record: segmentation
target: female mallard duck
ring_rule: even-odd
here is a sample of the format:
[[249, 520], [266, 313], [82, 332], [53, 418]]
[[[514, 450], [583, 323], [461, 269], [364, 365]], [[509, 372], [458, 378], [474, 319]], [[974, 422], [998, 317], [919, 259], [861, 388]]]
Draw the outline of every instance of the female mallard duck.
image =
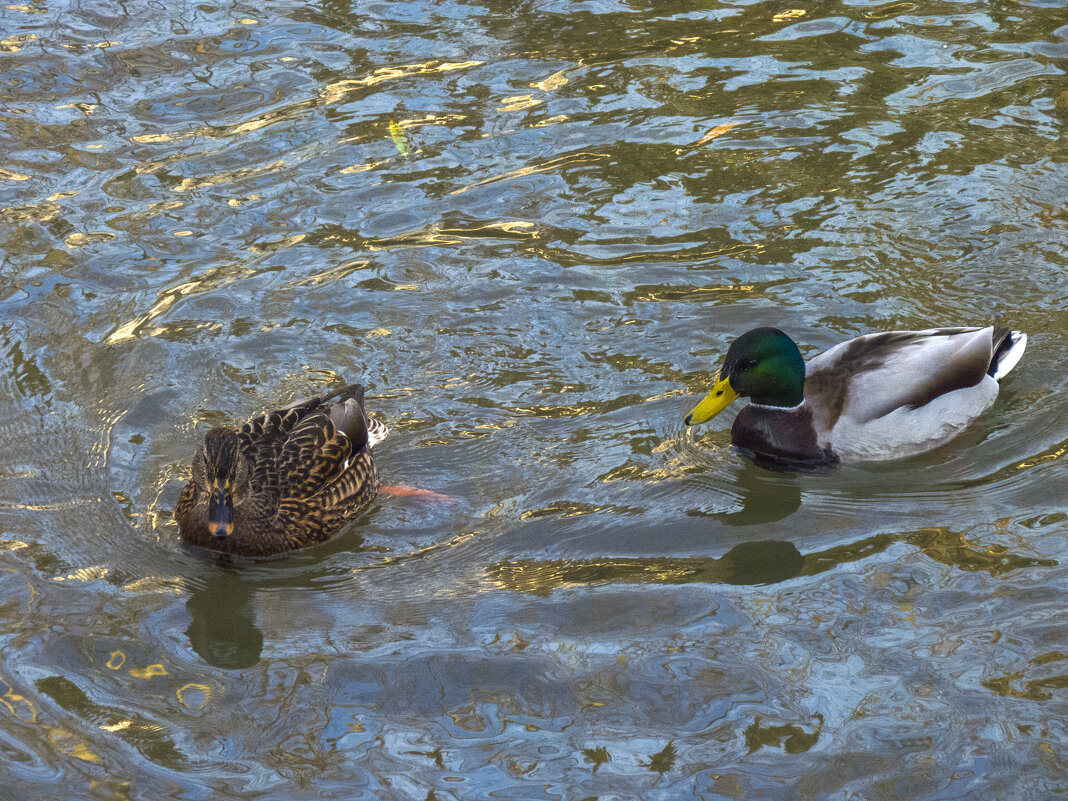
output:
[[950, 441], [987, 409], [998, 395], [998, 381], [1018, 363], [1027, 344], [1026, 334], [1003, 327], [957, 328], [875, 333], [842, 342], [805, 363], [795, 343], [779, 329], [763, 327], [747, 332], [731, 344], [713, 389], [684, 419], [689, 426], [710, 420], [740, 395], [752, 401], [740, 411], [732, 426], [732, 441], [739, 449], [764, 460], [811, 463], [892, 459], [922, 452]]
[[209, 429], [192, 462], [192, 477], [180, 495], [175, 514], [183, 542], [227, 553], [245, 555], [269, 555], [325, 541], [371, 504], [378, 491], [378, 479], [370, 448], [389, 432], [381, 423], [367, 418], [363, 406], [363, 387], [356, 383], [324, 396], [317, 396], [265, 414], [246, 423], [239, 431], [223, 428]]

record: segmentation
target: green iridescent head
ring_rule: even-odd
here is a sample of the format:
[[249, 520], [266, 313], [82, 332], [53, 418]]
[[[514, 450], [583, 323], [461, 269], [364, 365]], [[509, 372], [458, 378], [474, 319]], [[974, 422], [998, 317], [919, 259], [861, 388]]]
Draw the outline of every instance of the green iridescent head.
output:
[[791, 338], [777, 328], [763, 327], [747, 332], [734, 341], [728, 350], [714, 388], [693, 410], [685, 419], [688, 425], [705, 422], [715, 416], [739, 396], [750, 398], [752, 402], [768, 406], [791, 407], [800, 404], [804, 397], [805, 365], [799, 350]]

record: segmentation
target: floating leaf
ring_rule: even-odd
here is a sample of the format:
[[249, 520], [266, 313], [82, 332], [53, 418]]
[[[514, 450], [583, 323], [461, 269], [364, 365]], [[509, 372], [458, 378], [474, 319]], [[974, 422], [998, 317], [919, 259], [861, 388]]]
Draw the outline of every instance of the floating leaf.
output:
[[389, 125], [389, 129], [390, 135], [399, 154], [403, 157], [408, 157], [410, 150], [408, 140], [401, 126], [391, 119]]
[[773, 16], [773, 21], [780, 22], [801, 17], [805, 15], [806, 11], [802, 9], [787, 9]]
[[740, 122], [731, 122], [716, 126], [707, 132], [699, 141], [695, 143], [695, 147], [703, 145], [712, 140], [728, 132], [741, 124]]

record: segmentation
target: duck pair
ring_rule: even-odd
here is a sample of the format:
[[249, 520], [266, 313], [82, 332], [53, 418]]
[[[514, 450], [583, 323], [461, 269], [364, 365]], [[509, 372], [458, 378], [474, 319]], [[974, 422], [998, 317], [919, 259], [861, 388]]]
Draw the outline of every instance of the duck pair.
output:
[[[711, 391], [685, 418], [687, 426], [709, 421], [738, 397], [750, 398], [732, 425], [732, 441], [740, 451], [759, 461], [798, 466], [898, 458], [926, 451], [948, 442], [970, 425], [997, 397], [1000, 379], [1018, 363], [1027, 344], [1026, 334], [999, 326], [874, 333], [843, 342], [805, 363], [795, 342], [777, 328], [756, 328], [733, 341]], [[180, 495], [175, 514], [183, 542], [217, 551], [250, 556], [274, 554], [325, 541], [372, 503], [379, 486], [371, 448], [385, 437], [389, 429], [366, 415], [362, 386], [350, 385], [330, 394], [311, 398], [252, 419], [238, 430], [219, 428], [208, 431], [193, 460], [192, 477]]]

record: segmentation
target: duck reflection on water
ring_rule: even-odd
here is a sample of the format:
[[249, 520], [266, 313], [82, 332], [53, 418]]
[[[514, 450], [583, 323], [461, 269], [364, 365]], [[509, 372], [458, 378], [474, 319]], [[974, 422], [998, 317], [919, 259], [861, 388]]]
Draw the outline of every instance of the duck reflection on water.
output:
[[1018, 569], [1035, 566], [1056, 566], [1056, 560], [1027, 557], [998, 548], [981, 548], [970, 544], [964, 534], [945, 527], [933, 527], [902, 533], [882, 533], [816, 552], [802, 554], [793, 543], [777, 540], [748, 541], [734, 546], [720, 557], [688, 557], [606, 558], [586, 560], [506, 560], [493, 565], [487, 571], [489, 581], [501, 588], [545, 596], [562, 587], [619, 583], [646, 583], [669, 584], [705, 583], [735, 585], [775, 584], [800, 576], [812, 576], [884, 551], [896, 543], [908, 543], [935, 561], [970, 572], [984, 571], [996, 576]]
[[256, 589], [253, 583], [236, 575], [234, 570], [219, 570], [213, 572], [204, 586], [193, 590], [186, 602], [186, 608], [192, 618], [186, 633], [191, 647], [207, 664], [224, 669], [241, 669], [255, 666], [260, 660], [264, 643], [263, 636], [255, 621], [254, 600]]

